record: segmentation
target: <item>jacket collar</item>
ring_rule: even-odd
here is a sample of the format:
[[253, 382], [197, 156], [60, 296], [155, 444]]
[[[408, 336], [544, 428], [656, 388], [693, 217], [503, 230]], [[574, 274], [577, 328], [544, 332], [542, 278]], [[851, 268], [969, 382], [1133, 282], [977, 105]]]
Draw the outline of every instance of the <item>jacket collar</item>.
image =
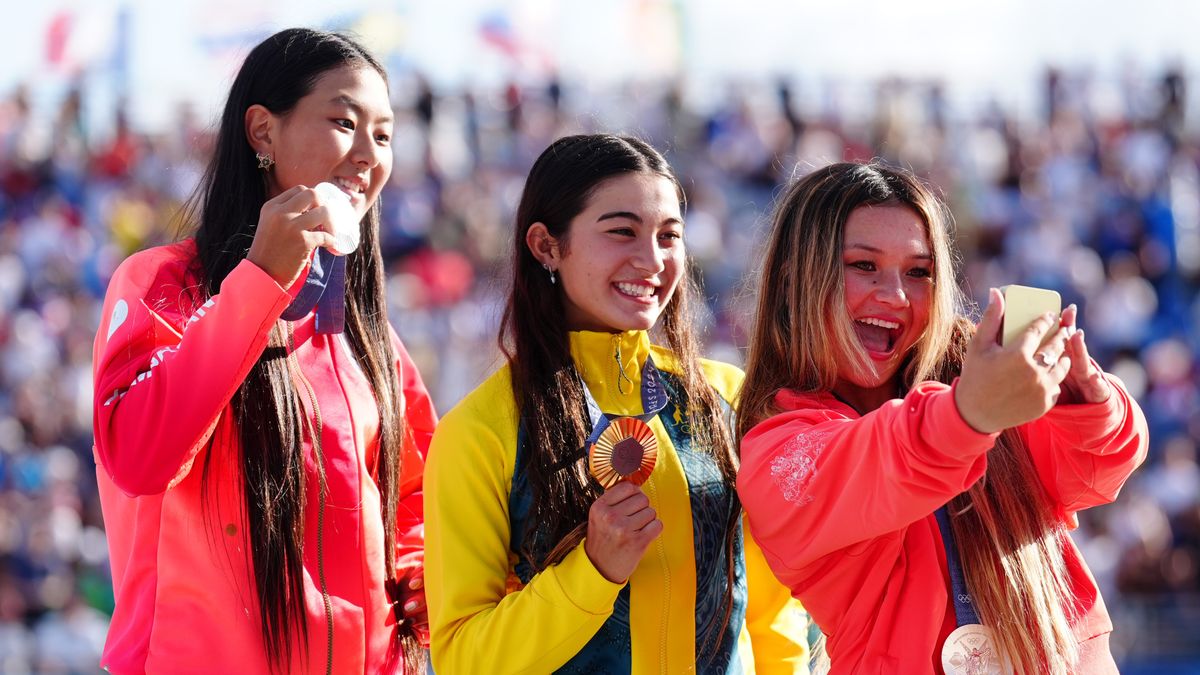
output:
[[638, 414], [642, 413], [641, 392], [641, 369], [646, 358], [651, 352], [649, 337], [647, 331], [627, 331], [618, 333], [583, 331], [569, 332], [570, 348], [576, 366], [586, 385], [603, 411], [611, 414]]

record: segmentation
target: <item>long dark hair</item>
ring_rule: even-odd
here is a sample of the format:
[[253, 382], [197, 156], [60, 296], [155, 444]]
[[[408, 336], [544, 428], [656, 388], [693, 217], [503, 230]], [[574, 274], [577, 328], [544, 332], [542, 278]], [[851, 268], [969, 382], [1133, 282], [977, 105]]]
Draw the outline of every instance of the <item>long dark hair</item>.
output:
[[[960, 372], [975, 327], [965, 316], [966, 304], [955, 278], [950, 213], [934, 192], [909, 172], [882, 164], [837, 163], [816, 170], [787, 188], [776, 205], [759, 290], [757, 318], [750, 347], [738, 421], [740, 439], [756, 424], [778, 412], [773, 397], [783, 387], [810, 392], [831, 390], [837, 381], [839, 364], [861, 362], [863, 351], [853, 331], [845, 308], [842, 254], [846, 222], [854, 210], [863, 206], [902, 206], [910, 209], [922, 219], [934, 259], [934, 288], [929, 322], [899, 377], [905, 390], [926, 379], [950, 383]], [[1074, 620], [1069, 576], [1061, 550], [1066, 527], [1055, 517], [1022, 438], [1011, 428], [1002, 433], [988, 456], [987, 475], [951, 502], [952, 526], [973, 600], [984, 623], [994, 628], [1000, 648], [1018, 672], [1068, 673], [1078, 650], [1069, 625]]]
[[[316, 439], [289, 371], [287, 333], [278, 322], [271, 330], [267, 347], [231, 400], [240, 441], [242, 483], [263, 639], [272, 668], [291, 670], [291, 646], [307, 644], [303, 574], [304, 511], [306, 498], [303, 438], [306, 428]], [[339, 66], [371, 68], [387, 81], [383, 66], [356, 41], [341, 35], [307, 29], [288, 29], [272, 35], [250, 51], [232, 86], [220, 122], [214, 153], [186, 216], [195, 226], [199, 273], [205, 298], [219, 294], [223, 280], [247, 255], [261, 207], [268, 198], [268, 185], [245, 134], [244, 119], [247, 108], [258, 103], [277, 115], [286, 115], [312, 90], [320, 77]], [[383, 266], [378, 240], [379, 206], [376, 202], [362, 221], [362, 244], [347, 260], [346, 337], [373, 390], [380, 420], [380, 444], [375, 475], [381, 494], [386, 574], [393, 575], [401, 449], [405, 431], [399, 410], [402, 399], [386, 312]]]
[[[685, 195], [669, 164], [654, 148], [635, 138], [602, 134], [560, 138], [542, 153], [530, 171], [516, 215], [513, 245], [513, 280], [498, 339], [510, 366], [513, 390], [529, 451], [525, 466], [532, 495], [532, 505], [524, 538], [526, 555], [539, 570], [556, 563], [578, 542], [591, 505], [604, 491], [587, 471], [585, 455], [579, 452], [589, 432], [582, 381], [571, 356], [562, 285], [550, 285], [545, 272], [526, 244], [526, 232], [535, 223], [542, 222], [564, 249], [570, 246], [569, 223], [584, 210], [593, 191], [604, 181], [625, 174], [644, 173], [666, 177], [675, 185], [682, 204]], [[688, 262], [682, 280], [660, 319], [659, 329], [679, 361], [680, 378], [695, 446], [711, 455], [732, 491], [737, 470], [730, 433], [722, 419], [720, 402], [702, 372], [689, 307], [697, 293]], [[741, 504], [731, 495], [726, 540], [726, 600], [724, 617], [705, 629], [710, 645], [726, 624], [731, 611], [736, 569], [733, 553]]]

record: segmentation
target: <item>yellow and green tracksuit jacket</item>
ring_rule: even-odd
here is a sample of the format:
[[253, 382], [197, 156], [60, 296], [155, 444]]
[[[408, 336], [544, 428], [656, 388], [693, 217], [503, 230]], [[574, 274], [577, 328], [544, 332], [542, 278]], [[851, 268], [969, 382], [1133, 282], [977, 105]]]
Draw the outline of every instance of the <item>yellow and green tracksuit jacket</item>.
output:
[[[733, 487], [724, 483], [717, 466], [701, 448], [692, 448], [676, 374], [678, 360], [666, 349], [651, 345], [645, 331], [619, 333], [576, 332], [569, 335], [576, 367], [604, 413], [624, 415], [643, 413], [640, 392], [641, 366], [650, 353], [662, 374], [671, 401], [650, 423], [659, 443], [658, 462], [644, 489], [665, 530], [649, 547], [628, 583], [610, 583], [595, 569], [580, 543], [560, 563], [534, 575], [518, 544], [525, 528], [530, 500], [522, 469], [523, 450], [509, 371], [505, 366], [470, 394], [438, 424], [425, 469], [426, 589], [432, 633], [433, 669], [440, 675], [477, 673], [807, 673], [806, 614], [772, 575], [758, 547], [747, 535], [743, 558], [735, 590], [735, 608], [715, 658], [697, 660], [698, 630], [723, 604], [725, 506]], [[708, 381], [726, 402], [731, 401], [744, 375], [734, 366], [703, 361]], [[735, 554], [743, 556], [742, 537]]]

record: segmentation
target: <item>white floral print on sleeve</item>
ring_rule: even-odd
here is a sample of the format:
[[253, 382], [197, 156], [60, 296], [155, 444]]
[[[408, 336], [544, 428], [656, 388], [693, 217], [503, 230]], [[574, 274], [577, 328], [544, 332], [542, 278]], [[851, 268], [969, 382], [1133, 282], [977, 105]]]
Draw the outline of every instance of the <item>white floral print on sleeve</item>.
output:
[[771, 475], [786, 499], [800, 506], [805, 506], [813, 501], [812, 496], [805, 493], [815, 473], [817, 459], [824, 446], [828, 432], [800, 432], [785, 444], [781, 452], [771, 461]]

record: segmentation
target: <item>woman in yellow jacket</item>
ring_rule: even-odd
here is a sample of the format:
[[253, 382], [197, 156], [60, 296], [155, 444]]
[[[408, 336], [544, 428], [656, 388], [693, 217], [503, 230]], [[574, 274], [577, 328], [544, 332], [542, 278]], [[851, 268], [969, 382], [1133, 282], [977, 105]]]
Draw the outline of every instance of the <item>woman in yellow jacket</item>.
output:
[[[694, 301], [683, 238], [682, 188], [660, 153], [637, 139], [603, 134], [562, 138], [543, 152], [530, 171], [516, 218], [512, 292], [501, 325], [501, 343], [509, 362], [447, 414], [435, 433], [425, 473], [426, 521], [426, 590], [430, 611], [433, 669], [441, 675], [464, 673], [807, 673], [806, 619], [802, 609], [772, 576], [758, 548], [744, 533], [734, 482], [737, 466], [727, 416], [743, 374], [733, 366], [699, 359], [687, 305]], [[650, 329], [655, 328], [670, 348], [650, 344]]]

